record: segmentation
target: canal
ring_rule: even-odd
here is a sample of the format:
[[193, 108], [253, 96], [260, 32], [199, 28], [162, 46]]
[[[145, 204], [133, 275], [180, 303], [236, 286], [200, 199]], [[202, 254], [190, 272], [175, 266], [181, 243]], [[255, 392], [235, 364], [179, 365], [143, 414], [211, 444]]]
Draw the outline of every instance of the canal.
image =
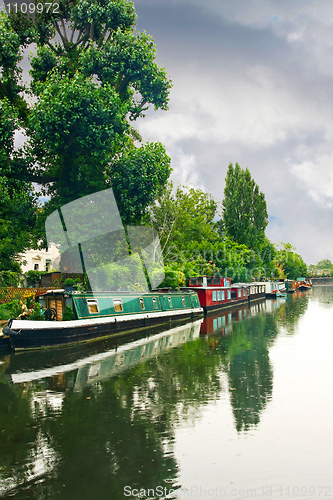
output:
[[57, 351], [10, 353], [0, 353], [0, 497], [22, 499], [106, 499], [167, 498], [180, 499], [223, 498], [246, 499], [333, 498], [333, 286], [318, 286], [307, 292], [215, 314], [198, 321], [167, 330], [129, 338], [117, 344], [106, 342]]

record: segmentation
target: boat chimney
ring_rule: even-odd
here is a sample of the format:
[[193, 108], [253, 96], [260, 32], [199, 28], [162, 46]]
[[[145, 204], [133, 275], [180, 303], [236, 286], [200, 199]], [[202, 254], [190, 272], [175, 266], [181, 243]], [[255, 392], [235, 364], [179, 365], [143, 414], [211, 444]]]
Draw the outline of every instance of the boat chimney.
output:
[[205, 276], [203, 276], [203, 281], [202, 285], [203, 287], [207, 287], [207, 277]]

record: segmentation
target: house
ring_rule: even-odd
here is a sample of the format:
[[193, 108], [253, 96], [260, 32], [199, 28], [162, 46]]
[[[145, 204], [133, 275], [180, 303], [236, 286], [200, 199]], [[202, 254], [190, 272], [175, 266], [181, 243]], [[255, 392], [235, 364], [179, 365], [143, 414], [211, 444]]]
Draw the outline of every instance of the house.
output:
[[55, 270], [55, 267], [59, 267], [58, 266], [56, 261], [59, 256], [58, 250], [55, 244], [51, 243], [47, 249], [39, 249], [37, 250], [31, 249], [20, 255], [20, 265], [23, 273], [32, 270], [48, 272]]

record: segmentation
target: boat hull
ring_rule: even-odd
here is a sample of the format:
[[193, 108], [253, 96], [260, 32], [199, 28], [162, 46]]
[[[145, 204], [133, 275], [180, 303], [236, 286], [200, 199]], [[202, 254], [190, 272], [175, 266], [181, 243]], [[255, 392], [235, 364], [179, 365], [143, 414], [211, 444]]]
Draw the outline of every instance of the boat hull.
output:
[[47, 347], [55, 347], [60, 345], [91, 341], [96, 339], [107, 338], [111, 336], [121, 335], [141, 329], [168, 323], [184, 321], [192, 318], [196, 318], [204, 315], [201, 306], [189, 309], [168, 311], [162, 311], [151, 312], [144, 314], [132, 314], [125, 316], [114, 316], [84, 320], [78, 320], [58, 322], [10, 320], [5, 333], [9, 336], [11, 345], [15, 350], [24, 349], [31, 349]]

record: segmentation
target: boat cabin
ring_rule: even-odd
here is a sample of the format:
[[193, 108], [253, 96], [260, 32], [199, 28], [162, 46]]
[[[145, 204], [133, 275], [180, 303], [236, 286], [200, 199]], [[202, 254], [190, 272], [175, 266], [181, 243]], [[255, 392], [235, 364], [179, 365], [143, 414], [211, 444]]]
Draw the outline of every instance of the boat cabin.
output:
[[249, 284], [240, 283], [236, 283], [232, 285], [231, 290], [232, 296], [232, 300], [243, 301], [248, 299], [249, 297]]
[[231, 290], [231, 279], [214, 276], [209, 277], [205, 276], [198, 276], [188, 278], [188, 287], [182, 288], [195, 291], [198, 295], [200, 304], [203, 308], [206, 311], [223, 307], [232, 301]]
[[227, 288], [231, 286], [231, 278], [223, 278], [215, 276], [205, 277], [207, 276], [201, 276], [199, 277], [190, 277], [188, 280], [188, 287], [205, 287], [217, 286]]

